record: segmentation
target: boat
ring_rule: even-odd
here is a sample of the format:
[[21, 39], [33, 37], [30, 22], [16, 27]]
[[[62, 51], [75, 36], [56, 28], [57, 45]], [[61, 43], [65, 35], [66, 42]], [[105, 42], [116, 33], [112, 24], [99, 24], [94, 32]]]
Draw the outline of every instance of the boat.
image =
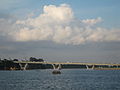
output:
[[54, 70], [53, 69], [52, 74], [61, 74], [60, 70]]

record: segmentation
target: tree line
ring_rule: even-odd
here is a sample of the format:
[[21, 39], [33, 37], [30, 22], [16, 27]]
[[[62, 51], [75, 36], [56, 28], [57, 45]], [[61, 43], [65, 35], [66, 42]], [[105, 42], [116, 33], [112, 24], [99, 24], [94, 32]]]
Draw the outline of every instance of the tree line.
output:
[[[25, 61], [38, 62], [43, 62], [45, 61], [41, 58], [30, 57], [29, 60], [23, 60], [21, 61]], [[6, 59], [1, 59], [0, 57], [0, 62], [7, 62], [7, 61], [9, 62], [12, 61], [10, 62], [19, 61], [19, 59], [10, 59], [12, 58]]]

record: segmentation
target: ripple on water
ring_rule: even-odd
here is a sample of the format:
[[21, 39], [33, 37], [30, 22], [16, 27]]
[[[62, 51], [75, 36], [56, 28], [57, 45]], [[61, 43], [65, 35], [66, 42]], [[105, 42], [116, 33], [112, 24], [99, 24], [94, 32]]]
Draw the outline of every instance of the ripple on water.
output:
[[115, 70], [101, 70], [103, 71], [97, 70], [62, 70], [62, 74], [56, 75], [51, 74], [52, 70], [29, 70], [27, 71], [0, 71], [0, 90], [120, 90], [120, 72], [119, 70], [113, 71]]

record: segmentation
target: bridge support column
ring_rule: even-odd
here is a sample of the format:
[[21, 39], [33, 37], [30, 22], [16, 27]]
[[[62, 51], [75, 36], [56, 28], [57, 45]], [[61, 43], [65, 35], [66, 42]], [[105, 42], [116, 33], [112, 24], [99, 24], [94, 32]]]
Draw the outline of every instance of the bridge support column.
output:
[[86, 65], [87, 70], [88, 69], [92, 69], [92, 70], [96, 67], [93, 65]]
[[26, 69], [28, 65], [28, 63], [25, 63], [25, 65], [20, 63], [19, 64], [21, 70], [26, 70]]
[[61, 64], [52, 64], [53, 68], [54, 69], [52, 73], [55, 74], [61, 74], [60, 70], [61, 68]]
[[54, 70], [60, 70], [61, 68], [61, 64], [52, 64]]

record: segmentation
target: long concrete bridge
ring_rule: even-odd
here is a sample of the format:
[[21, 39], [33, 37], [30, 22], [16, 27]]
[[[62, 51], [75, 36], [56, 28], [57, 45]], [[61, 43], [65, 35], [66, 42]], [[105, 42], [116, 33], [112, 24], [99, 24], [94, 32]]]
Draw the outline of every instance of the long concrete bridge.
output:
[[[20, 67], [22, 70], [26, 70], [26, 68], [29, 64], [43, 64], [46, 65], [46, 64], [51, 64], [53, 66], [53, 69], [61, 69], [62, 68], [62, 65], [85, 65], [86, 66], [86, 69], [105, 69], [104, 67], [106, 66], [107, 68], [106, 69], [108, 69], [108, 68], [110, 69], [110, 68], [113, 69], [114, 66], [114, 69], [120, 69], [120, 64], [98, 64], [98, 63], [79, 63], [79, 62], [31, 62], [31, 61], [14, 61], [14, 63], [16, 63], [19, 64]], [[97, 68], [96, 68], [97, 67]], [[112, 67], [112, 68], [111, 67]]]

